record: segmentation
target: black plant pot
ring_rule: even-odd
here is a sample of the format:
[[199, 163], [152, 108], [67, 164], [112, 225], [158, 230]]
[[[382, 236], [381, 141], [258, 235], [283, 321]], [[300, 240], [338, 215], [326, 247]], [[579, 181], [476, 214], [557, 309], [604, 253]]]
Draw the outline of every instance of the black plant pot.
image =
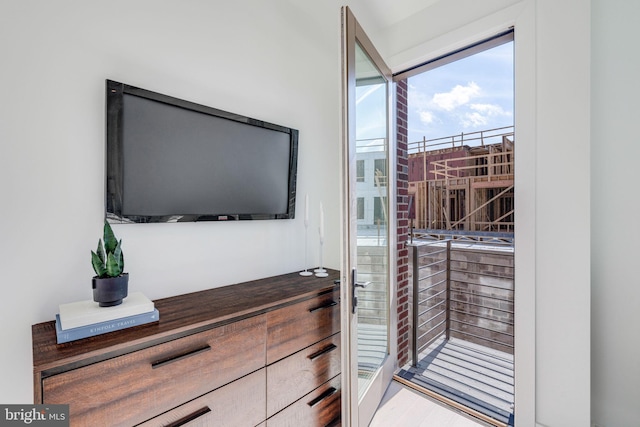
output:
[[119, 305], [128, 294], [128, 273], [124, 273], [119, 276], [107, 278], [103, 278], [93, 277], [92, 281], [93, 295], [93, 300], [99, 303], [99, 307], [107, 307]]

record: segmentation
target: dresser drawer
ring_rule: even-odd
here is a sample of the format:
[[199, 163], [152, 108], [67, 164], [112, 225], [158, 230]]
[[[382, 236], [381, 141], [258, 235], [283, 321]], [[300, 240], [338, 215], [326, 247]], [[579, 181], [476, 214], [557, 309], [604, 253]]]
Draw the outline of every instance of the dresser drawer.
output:
[[270, 364], [334, 334], [340, 330], [340, 316], [339, 291], [338, 290], [267, 313], [267, 364]]
[[259, 370], [179, 407], [141, 424], [142, 427], [177, 426], [187, 425], [191, 427], [230, 427], [255, 426], [263, 422], [265, 418], [265, 397], [264, 390], [266, 386], [265, 368]]
[[60, 404], [70, 404], [70, 419], [72, 425], [114, 426], [121, 425], [129, 426], [151, 418], [263, 367], [265, 362], [265, 316], [261, 315], [229, 324], [135, 352], [42, 379], [43, 403]]
[[336, 426], [340, 425], [341, 403], [341, 389], [340, 374], [331, 380], [288, 407], [267, 420], [267, 427], [321, 427]]
[[271, 416], [308, 393], [312, 391], [340, 373], [341, 367], [341, 359], [340, 332], [330, 337], [300, 351], [267, 367], [267, 417]]

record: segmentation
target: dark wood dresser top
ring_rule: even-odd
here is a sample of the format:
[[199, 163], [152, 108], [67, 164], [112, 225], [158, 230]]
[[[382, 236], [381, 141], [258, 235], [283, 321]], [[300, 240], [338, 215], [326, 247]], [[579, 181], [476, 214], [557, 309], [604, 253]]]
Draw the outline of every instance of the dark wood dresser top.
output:
[[339, 271], [328, 270], [329, 276], [325, 278], [318, 278], [314, 276], [304, 277], [297, 272], [191, 293], [155, 300], [154, 303], [160, 314], [160, 321], [62, 344], [56, 344], [55, 322], [51, 321], [32, 325], [34, 372], [42, 372], [43, 376], [53, 375], [61, 370], [82, 366], [134, 351], [234, 321], [264, 313], [297, 301], [315, 297], [320, 294], [339, 289], [339, 285], [334, 283], [339, 277]]

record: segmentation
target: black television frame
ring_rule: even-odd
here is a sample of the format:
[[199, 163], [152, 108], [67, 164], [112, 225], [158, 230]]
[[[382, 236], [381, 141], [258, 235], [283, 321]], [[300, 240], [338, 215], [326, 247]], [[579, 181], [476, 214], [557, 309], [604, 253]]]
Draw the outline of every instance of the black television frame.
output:
[[[249, 220], [293, 219], [295, 215], [298, 145], [298, 130], [210, 107], [107, 79], [106, 84], [106, 201], [106, 219], [111, 223], [144, 223]], [[123, 126], [124, 106], [123, 99], [125, 95], [131, 95], [167, 104], [176, 107], [237, 122], [243, 124], [285, 133], [289, 136], [288, 206], [285, 212], [275, 214], [224, 212], [214, 212], [203, 214], [176, 213], [171, 215], [131, 215], [123, 214], [124, 176], [123, 172], [124, 164], [123, 152], [124, 136]]]

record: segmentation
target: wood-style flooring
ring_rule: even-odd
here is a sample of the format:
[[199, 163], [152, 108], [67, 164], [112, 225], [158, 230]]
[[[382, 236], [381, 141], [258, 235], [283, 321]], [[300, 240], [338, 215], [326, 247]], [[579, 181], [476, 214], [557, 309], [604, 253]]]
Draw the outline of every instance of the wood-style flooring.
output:
[[484, 423], [413, 390], [393, 380], [383, 398], [369, 427], [485, 427], [489, 425]]

